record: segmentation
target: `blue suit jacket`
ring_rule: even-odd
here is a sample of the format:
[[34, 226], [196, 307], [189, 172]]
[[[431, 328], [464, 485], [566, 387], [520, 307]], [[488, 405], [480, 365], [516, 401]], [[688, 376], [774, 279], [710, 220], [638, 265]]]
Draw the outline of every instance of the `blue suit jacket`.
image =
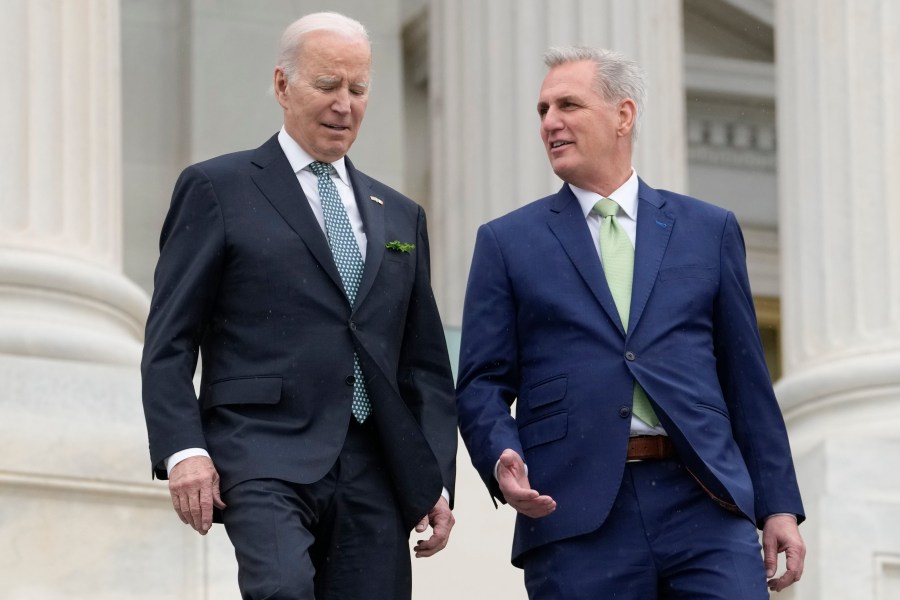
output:
[[[758, 524], [771, 513], [803, 513], [784, 423], [771, 386], [758, 331], [747, 274], [743, 237], [733, 214], [699, 200], [650, 187], [640, 181], [634, 276], [629, 331], [624, 331], [581, 208], [569, 186], [479, 228], [465, 301], [457, 397], [461, 432], [475, 466], [493, 495], [503, 500], [492, 471], [503, 449], [512, 448], [525, 458], [532, 487], [556, 500], [559, 508], [547, 518], [533, 519], [519, 515], [513, 545], [513, 562], [532, 547], [595, 530], [604, 522], [618, 491], [623, 474], [630, 425], [633, 381], [637, 380], [648, 393], [683, 462], [708, 491]], [[515, 419], [509, 413], [513, 401], [517, 403]]]
[[[143, 399], [149, 435], [151, 461], [157, 477], [165, 477], [162, 460], [176, 451], [197, 446], [208, 450], [220, 474], [222, 491], [246, 479], [275, 478], [298, 483], [318, 482], [334, 464], [342, 448], [350, 419], [354, 352], [358, 354], [390, 473], [404, 517], [410, 528], [437, 503], [443, 486], [453, 493], [457, 437], [453, 382], [442, 327], [430, 285], [429, 250], [424, 211], [411, 200], [346, 164], [368, 237], [365, 268], [354, 306], [349, 306], [327, 240], [275, 135], [258, 149], [226, 155], [187, 168], [178, 180], [163, 230], [142, 363]], [[199, 399], [191, 383], [199, 352], [203, 355]], [[416, 245], [409, 253], [385, 249], [392, 239]]]

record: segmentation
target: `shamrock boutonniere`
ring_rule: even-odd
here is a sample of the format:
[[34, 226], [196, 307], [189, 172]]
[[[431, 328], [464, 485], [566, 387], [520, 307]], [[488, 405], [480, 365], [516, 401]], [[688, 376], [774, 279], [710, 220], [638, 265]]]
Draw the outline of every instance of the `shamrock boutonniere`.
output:
[[408, 253], [415, 248], [415, 245], [394, 240], [385, 244], [386, 249], [404, 253]]

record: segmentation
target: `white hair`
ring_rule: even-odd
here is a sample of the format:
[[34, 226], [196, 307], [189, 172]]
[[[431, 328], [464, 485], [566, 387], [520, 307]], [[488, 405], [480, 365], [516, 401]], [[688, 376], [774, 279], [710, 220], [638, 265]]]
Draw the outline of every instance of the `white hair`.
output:
[[283, 70], [288, 83], [293, 82], [299, 68], [298, 60], [300, 47], [308, 34], [315, 31], [325, 31], [353, 38], [364, 40], [368, 44], [370, 43], [368, 32], [360, 22], [335, 12], [319, 12], [309, 14], [295, 21], [284, 30], [281, 39], [277, 66]]
[[643, 70], [633, 61], [615, 51], [584, 46], [571, 46], [567, 47], [552, 47], [545, 52], [544, 59], [545, 65], [550, 68], [573, 62], [589, 61], [595, 64], [594, 88], [607, 102], [616, 103], [629, 98], [635, 103], [636, 109], [635, 121], [632, 131], [632, 139], [636, 139], [646, 99], [645, 78]]

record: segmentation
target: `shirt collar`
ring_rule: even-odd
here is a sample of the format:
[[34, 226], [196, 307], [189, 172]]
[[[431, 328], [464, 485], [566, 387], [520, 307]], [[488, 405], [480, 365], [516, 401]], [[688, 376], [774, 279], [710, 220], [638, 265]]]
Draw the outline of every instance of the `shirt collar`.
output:
[[[312, 157], [287, 133], [283, 125], [278, 134], [278, 141], [290, 164], [295, 174], [299, 173], [302, 169], [308, 169], [309, 164], [317, 160]], [[344, 157], [342, 157], [336, 161], [331, 163], [341, 181], [348, 186], [350, 185], [347, 169]]]
[[[636, 171], [632, 169], [630, 178], [617, 189], [609, 195], [607, 197], [615, 201], [631, 220], [636, 220], [636, 216], [638, 201], [638, 190], [639, 186]], [[600, 199], [604, 197], [599, 194], [579, 188], [571, 184], [568, 184], [579, 203], [586, 218], [590, 213], [594, 206]]]

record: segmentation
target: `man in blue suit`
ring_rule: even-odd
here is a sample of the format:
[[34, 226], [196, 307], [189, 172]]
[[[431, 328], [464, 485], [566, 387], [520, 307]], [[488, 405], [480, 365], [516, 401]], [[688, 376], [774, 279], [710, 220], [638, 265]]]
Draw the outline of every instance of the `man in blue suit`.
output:
[[[643, 74], [634, 63], [610, 51], [579, 47], [549, 50], [544, 59], [549, 69], [538, 100], [541, 137], [554, 172], [566, 182], [560, 191], [480, 227], [465, 300], [457, 397], [461, 432], [474, 464], [493, 496], [518, 510], [512, 556], [513, 564], [523, 568], [529, 598], [550, 600], [667, 598], [741, 600], [768, 598], [767, 587], [778, 592], [800, 578], [806, 550], [798, 529], [803, 511], [786, 432], [764, 359], [748, 279], [742, 234], [732, 213], [689, 197], [648, 187], [632, 169], [632, 148], [644, 95]], [[777, 554], [786, 553], [786, 571], [776, 577]]]
[[[144, 404], [154, 474], [168, 479], [173, 505], [182, 521], [205, 535], [215, 515], [222, 520], [235, 549], [243, 599], [291, 599], [410, 598], [409, 532], [432, 526], [434, 534], [416, 544], [416, 556], [431, 556], [445, 547], [454, 521], [449, 502], [453, 493], [457, 436], [453, 381], [442, 327], [430, 285], [429, 250], [424, 211], [408, 198], [357, 170], [346, 155], [358, 132], [368, 101], [370, 46], [364, 26], [340, 14], [318, 13], [299, 19], [284, 31], [273, 87], [284, 114], [284, 128], [257, 149], [222, 156], [186, 168], [177, 182], [163, 230], [142, 363]], [[202, 373], [198, 398], [191, 383], [200, 353]]]

